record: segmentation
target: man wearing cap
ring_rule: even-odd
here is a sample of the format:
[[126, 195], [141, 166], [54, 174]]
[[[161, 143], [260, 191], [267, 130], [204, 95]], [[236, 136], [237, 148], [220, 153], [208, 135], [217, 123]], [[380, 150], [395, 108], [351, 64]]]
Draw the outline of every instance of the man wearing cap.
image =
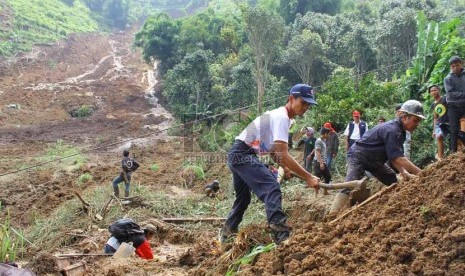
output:
[[368, 126], [365, 121], [360, 120], [360, 112], [356, 110], [352, 112], [353, 120], [353, 121], [348, 124], [344, 132], [344, 134], [346, 137], [345, 141], [346, 147], [347, 152], [351, 146], [358, 140], [362, 138], [366, 131], [368, 131]]
[[[459, 135], [460, 120], [461, 118], [465, 118], [465, 72], [462, 67], [462, 62], [461, 58], [457, 56], [452, 56], [449, 61], [450, 67], [450, 72], [444, 80], [444, 87], [446, 91], [446, 98], [448, 110], [448, 114], [450, 129], [451, 138], [450, 147], [451, 152], [457, 152], [457, 140]], [[463, 137], [463, 133], [460, 133], [461, 134]]]
[[[409, 160], [405, 156], [403, 152], [403, 144], [406, 138], [406, 131], [413, 132], [424, 118], [422, 104], [415, 100], [407, 100], [399, 110], [400, 116], [390, 121], [376, 126], [369, 131], [349, 149], [347, 167], [346, 181], [361, 180], [365, 174], [365, 170], [369, 172], [381, 182], [385, 185], [390, 185], [397, 182], [396, 172], [387, 164], [388, 160], [392, 165], [401, 175], [404, 179], [408, 179], [419, 173], [420, 169]], [[343, 209], [348, 207], [349, 203], [349, 199], [350, 189], [342, 189], [336, 196], [331, 209], [330, 213], [336, 214]]]
[[312, 172], [312, 162], [313, 156], [312, 154], [315, 147], [315, 143], [316, 139], [314, 136], [314, 129], [311, 127], [307, 127], [305, 131], [305, 137], [304, 137], [299, 141], [298, 146], [299, 148], [302, 144], [304, 145], [303, 156], [304, 167], [308, 172]]
[[338, 136], [331, 123], [327, 121], [324, 125], [324, 128], [326, 128], [330, 130], [329, 136], [326, 142], [327, 146], [326, 157], [326, 164], [328, 168], [329, 172], [331, 170], [331, 166], [333, 159], [335, 159], [337, 155], [339, 146], [339, 140]]
[[313, 88], [306, 84], [297, 84], [290, 90], [287, 103], [283, 106], [263, 114], [250, 123], [236, 138], [235, 142], [228, 154], [228, 165], [232, 173], [234, 190], [236, 197], [231, 210], [220, 233], [220, 241], [224, 243], [238, 232], [238, 227], [251, 200], [251, 190], [265, 205], [268, 224], [272, 231], [274, 242], [278, 244], [288, 239], [290, 232], [287, 222], [287, 217], [282, 208], [282, 196], [279, 184], [276, 179], [264, 164], [260, 162], [257, 155], [270, 154], [271, 158], [281, 166], [287, 168], [304, 179], [308, 186], [318, 190], [318, 178], [308, 172], [295, 161], [288, 151], [288, 137], [290, 121], [294, 117], [303, 115], [311, 106], [316, 104]]

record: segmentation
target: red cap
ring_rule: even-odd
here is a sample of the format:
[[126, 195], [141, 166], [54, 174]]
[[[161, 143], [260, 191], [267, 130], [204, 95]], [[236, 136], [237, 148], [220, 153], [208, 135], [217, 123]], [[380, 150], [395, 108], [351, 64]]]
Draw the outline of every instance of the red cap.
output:
[[330, 131], [334, 131], [334, 130], [330, 122], [325, 122], [327, 123], [324, 123], [323, 127], [332, 130]]
[[360, 117], [360, 112], [356, 110], [354, 112], [353, 110], [352, 116]]

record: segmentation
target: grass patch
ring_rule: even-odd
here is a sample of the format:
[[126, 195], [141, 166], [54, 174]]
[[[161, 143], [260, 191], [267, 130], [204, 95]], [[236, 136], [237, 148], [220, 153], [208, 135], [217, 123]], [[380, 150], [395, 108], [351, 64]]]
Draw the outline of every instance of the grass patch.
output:
[[[73, 156], [59, 161], [60, 165], [72, 171], [87, 163], [87, 158], [81, 155], [79, 149], [71, 145], [66, 144], [61, 140], [57, 140], [57, 142], [49, 147], [46, 151], [45, 155], [41, 156], [35, 158], [37, 162], [48, 162], [62, 158], [71, 156]], [[50, 165], [54, 167], [58, 167], [55, 163]]]
[[90, 116], [92, 113], [92, 107], [89, 105], [83, 105], [78, 108], [78, 109], [73, 112], [72, 116], [75, 117], [81, 118]]
[[159, 170], [159, 166], [157, 164], [153, 164], [150, 166], [150, 170], [154, 172], [158, 171]]
[[89, 173], [85, 173], [81, 175], [80, 175], [78, 179], [78, 183], [80, 184], [84, 184], [89, 182], [93, 180], [93, 176]]
[[24, 254], [24, 240], [21, 233], [13, 230], [10, 224], [10, 218], [9, 211], [7, 211], [7, 216], [4, 218], [0, 218], [0, 262], [4, 263], [5, 262], [14, 262], [17, 258], [18, 254]]
[[193, 171], [193, 172], [197, 179], [204, 180], [205, 178], [205, 173], [203, 168], [201, 165], [193, 164], [185, 164], [184, 167], [184, 171]]
[[89, 32], [98, 30], [98, 24], [91, 16], [90, 10], [80, 1], [74, 1], [74, 5], [67, 5], [61, 1], [51, 0], [6, 0], [7, 12], [12, 12], [12, 27], [3, 29], [0, 29], [0, 55], [8, 56], [18, 51], [26, 51], [30, 50], [32, 45], [38, 43], [47, 43], [54, 42], [67, 36], [72, 33]]

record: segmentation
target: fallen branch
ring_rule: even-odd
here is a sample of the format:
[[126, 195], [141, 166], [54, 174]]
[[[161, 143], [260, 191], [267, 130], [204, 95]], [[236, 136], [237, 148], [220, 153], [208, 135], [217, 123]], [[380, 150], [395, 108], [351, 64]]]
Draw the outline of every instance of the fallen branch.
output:
[[87, 238], [91, 236], [88, 235], [75, 233], [71, 233], [67, 232], [63, 234], [72, 236], [81, 237]]
[[227, 218], [214, 217], [211, 217], [207, 218], [163, 218], [162, 220], [165, 222], [179, 223], [190, 222], [208, 222], [221, 221], [225, 221], [226, 219]]
[[114, 255], [111, 253], [75, 253], [73, 254], [59, 254], [55, 255], [55, 257], [60, 258], [72, 257], [89, 256], [105, 256], [110, 257]]
[[108, 201], [104, 207], [101, 212], [102, 218], [102, 219], [106, 217], [105, 216], [107, 213], [109, 209], [109, 207], [113, 199], [113, 197], [110, 197], [109, 201]]
[[91, 204], [87, 203], [77, 191], [73, 191], [73, 192], [83, 204], [87, 207], [91, 206], [89, 205]]
[[397, 187], [397, 183], [382, 189], [358, 205], [357, 205], [346, 211], [340, 216], [328, 223], [331, 227], [332, 226], [355, 211], [382, 197], [384, 195], [392, 191]]

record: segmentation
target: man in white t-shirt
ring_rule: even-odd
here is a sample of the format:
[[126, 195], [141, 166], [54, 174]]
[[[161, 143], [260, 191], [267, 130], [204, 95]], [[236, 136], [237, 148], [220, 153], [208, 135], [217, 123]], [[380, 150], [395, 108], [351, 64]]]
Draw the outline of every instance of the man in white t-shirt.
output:
[[308, 186], [318, 190], [319, 179], [308, 172], [288, 153], [288, 139], [290, 120], [298, 115], [303, 115], [311, 106], [316, 104], [313, 88], [305, 84], [297, 84], [290, 91], [286, 105], [265, 113], [260, 116], [248, 125], [236, 139], [228, 155], [228, 165], [232, 173], [236, 199], [225, 223], [220, 232], [220, 241], [224, 243], [238, 231], [238, 227], [251, 200], [251, 190], [265, 205], [267, 220], [269, 225], [272, 230], [274, 242], [278, 244], [289, 238], [290, 230], [287, 224], [287, 217], [282, 208], [282, 196], [279, 183], [265, 165], [259, 161], [257, 155], [270, 154], [273, 160], [281, 166], [289, 169], [304, 179]]
[[348, 153], [349, 148], [358, 140], [362, 138], [365, 132], [368, 131], [368, 126], [365, 121], [361, 120], [360, 119], [360, 112], [356, 110], [352, 112], [353, 120], [353, 121], [348, 124], [344, 132], [344, 136], [346, 136], [345, 142], [346, 146], [346, 150]]

